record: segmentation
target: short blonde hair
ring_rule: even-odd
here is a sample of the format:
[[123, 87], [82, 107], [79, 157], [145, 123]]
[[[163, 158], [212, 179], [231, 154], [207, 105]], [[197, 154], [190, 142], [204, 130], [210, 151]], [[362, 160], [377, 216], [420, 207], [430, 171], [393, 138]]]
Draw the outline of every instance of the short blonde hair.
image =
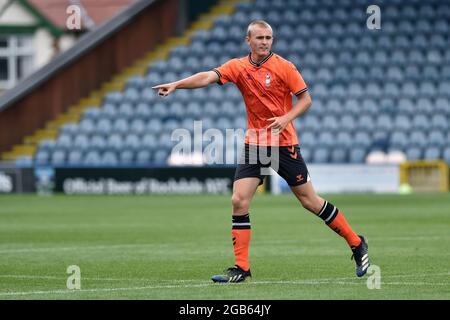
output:
[[247, 29], [247, 36], [250, 37], [251, 35], [251, 28], [256, 25], [267, 28], [272, 30], [272, 26], [271, 28], [270, 24], [263, 20], [253, 20], [249, 25]]

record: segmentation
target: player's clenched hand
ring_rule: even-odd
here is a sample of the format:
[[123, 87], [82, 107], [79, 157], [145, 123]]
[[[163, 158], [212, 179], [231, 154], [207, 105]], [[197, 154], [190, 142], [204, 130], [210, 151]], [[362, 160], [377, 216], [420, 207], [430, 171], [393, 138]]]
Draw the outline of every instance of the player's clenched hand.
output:
[[286, 127], [289, 123], [290, 121], [286, 115], [284, 116], [269, 118], [268, 121], [272, 121], [272, 122], [267, 128], [278, 133], [281, 133]]
[[158, 90], [158, 95], [163, 96], [163, 97], [167, 96], [176, 89], [176, 85], [173, 83], [169, 83], [167, 84], [163, 84], [152, 87], [152, 89]]

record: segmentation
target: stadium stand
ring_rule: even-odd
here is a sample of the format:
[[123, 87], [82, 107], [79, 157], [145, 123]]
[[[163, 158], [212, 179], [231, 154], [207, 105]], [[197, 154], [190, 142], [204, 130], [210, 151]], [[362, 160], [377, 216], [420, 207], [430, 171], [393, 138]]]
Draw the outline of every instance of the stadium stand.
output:
[[105, 95], [101, 105], [86, 108], [79, 122], [68, 123], [61, 128], [56, 141], [45, 140], [40, 143], [34, 158], [36, 164], [84, 166], [99, 165], [104, 166], [166, 164], [173, 143], [169, 137], [175, 128], [184, 128], [193, 133], [193, 120], [203, 120], [203, 129], [216, 128], [224, 132], [228, 128], [245, 127], [246, 119], [242, 98], [234, 86], [228, 85], [223, 88], [213, 86], [203, 89], [177, 91], [170, 98], [161, 99], [149, 88], [153, 85], [173, 81], [199, 71], [209, 70], [234, 57], [246, 55], [248, 51], [243, 39], [248, 23], [255, 19], [265, 19], [273, 26], [275, 39], [273, 50], [296, 64], [308, 85], [313, 101], [310, 111], [296, 123], [304, 158], [313, 163], [364, 163], [369, 154], [376, 152], [374, 163], [386, 157], [382, 154], [401, 152], [410, 160], [442, 158], [450, 162], [450, 152], [450, 5], [447, 1], [431, 0], [425, 2], [416, 0], [406, 2], [398, 0], [382, 1], [382, 30], [369, 30], [366, 26], [368, 0], [339, 0], [299, 1], [257, 0], [237, 4], [231, 14], [217, 16], [211, 29], [198, 31], [190, 36], [189, 43], [172, 46], [167, 59], [160, 59], [149, 64], [145, 76], [130, 76], [123, 91], [112, 91]]

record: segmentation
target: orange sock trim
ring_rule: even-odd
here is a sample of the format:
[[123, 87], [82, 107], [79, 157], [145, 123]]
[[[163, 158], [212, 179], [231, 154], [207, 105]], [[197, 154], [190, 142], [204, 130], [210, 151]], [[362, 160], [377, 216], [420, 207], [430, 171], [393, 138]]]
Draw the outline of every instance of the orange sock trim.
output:
[[249, 258], [248, 260], [249, 247], [251, 236], [251, 229], [232, 229], [232, 235], [234, 251], [235, 259], [235, 264], [241, 268], [245, 271], [249, 271]]
[[354, 232], [340, 211], [338, 211], [338, 213], [334, 219], [328, 226], [342, 237], [345, 238], [345, 239], [350, 247], [355, 247], [359, 245], [361, 241], [361, 240], [358, 235]]

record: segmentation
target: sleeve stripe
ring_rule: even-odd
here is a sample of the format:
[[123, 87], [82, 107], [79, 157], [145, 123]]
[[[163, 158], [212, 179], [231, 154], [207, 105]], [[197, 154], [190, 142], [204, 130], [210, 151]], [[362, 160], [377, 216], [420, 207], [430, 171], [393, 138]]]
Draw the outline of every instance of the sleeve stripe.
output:
[[222, 81], [220, 80], [222, 76], [221, 77], [221, 73], [216, 69], [211, 70], [213, 71], [217, 74], [219, 78], [217, 82], [217, 84], [222, 85], [223, 85]]
[[214, 71], [219, 77], [220, 79], [222, 77], [220, 72], [216, 69], [211, 70]]
[[304, 92], [308, 90], [308, 88], [307, 87], [295, 93], [296, 97], [297, 96]]

